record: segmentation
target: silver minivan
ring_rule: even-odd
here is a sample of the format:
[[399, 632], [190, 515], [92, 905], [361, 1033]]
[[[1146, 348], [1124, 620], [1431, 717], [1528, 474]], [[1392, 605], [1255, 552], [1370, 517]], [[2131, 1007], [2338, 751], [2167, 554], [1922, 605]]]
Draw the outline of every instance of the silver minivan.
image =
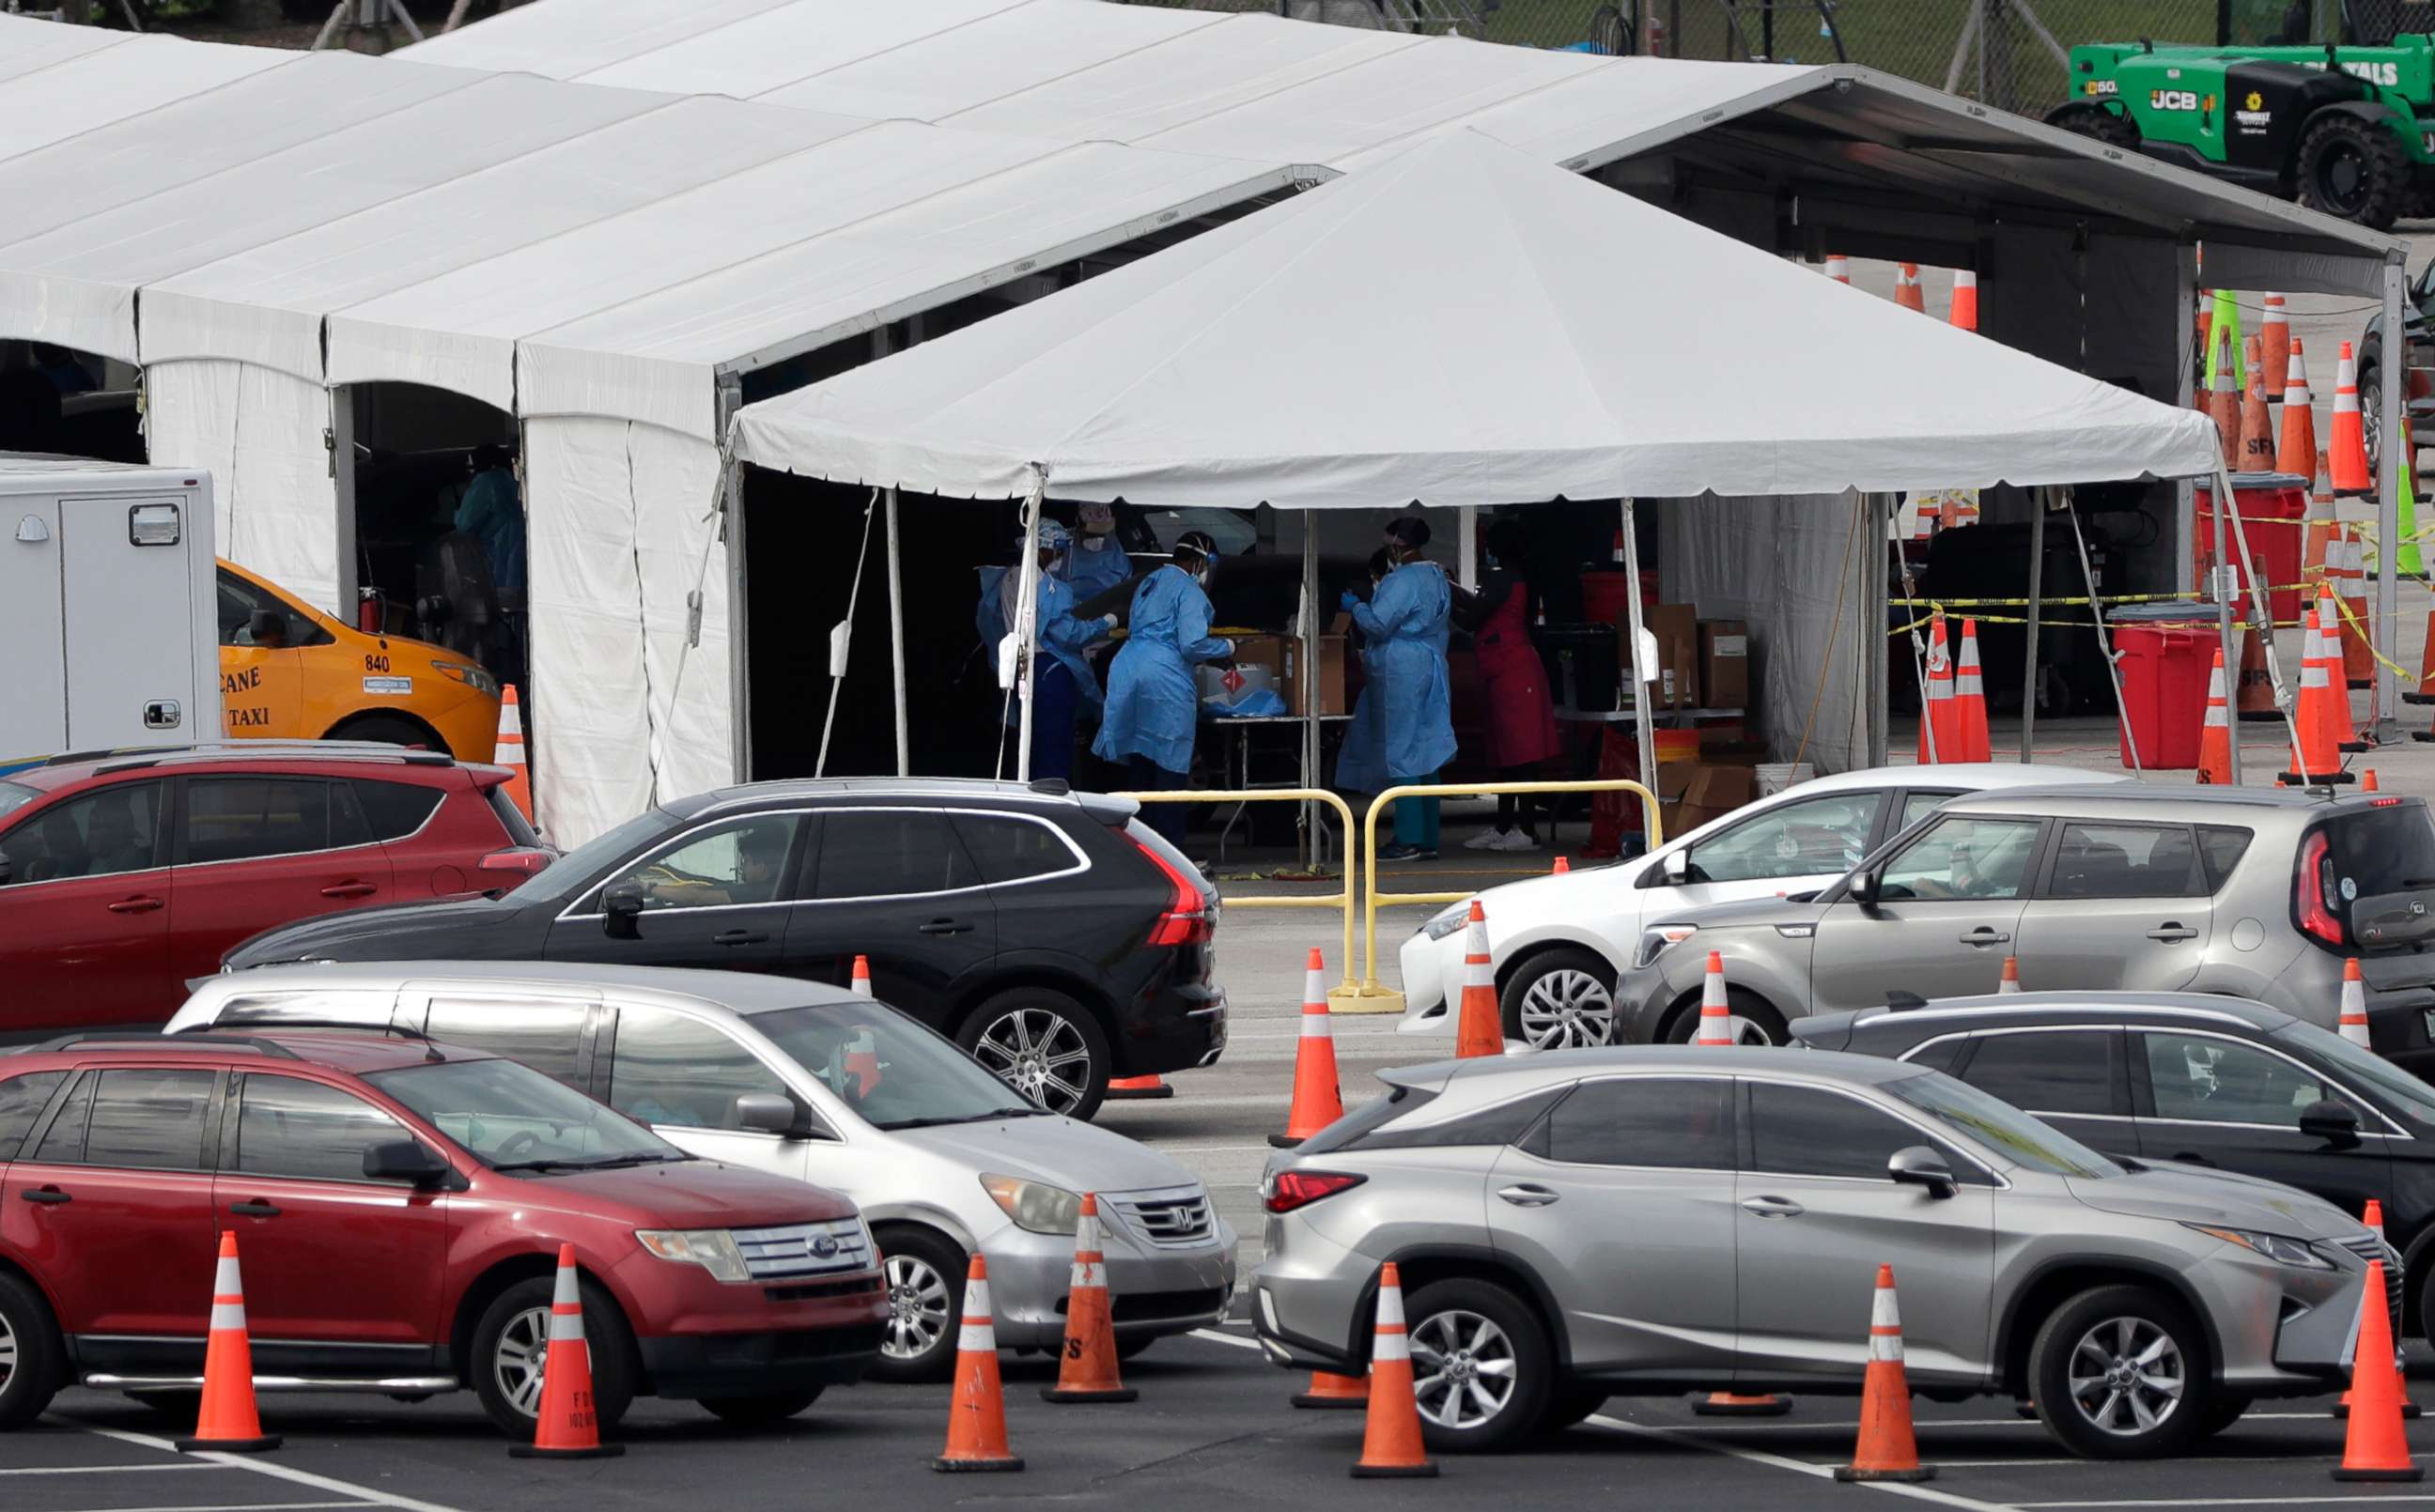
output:
[[510, 962], [422, 962], [268, 967], [205, 979], [168, 1024], [168, 1033], [216, 1024], [357, 1024], [422, 1035], [517, 1059], [612, 1106], [696, 1155], [812, 1181], [853, 1197], [883, 1248], [892, 1312], [876, 1377], [942, 1381], [951, 1372], [967, 1262], [976, 1250], [987, 1257], [998, 1341], [1018, 1350], [1053, 1349], [1062, 1336], [1080, 1193], [1097, 1194], [1120, 1354], [1222, 1318], [1235, 1283], [1235, 1235], [1190, 1170], [1126, 1137], [1035, 1108], [949, 1040], [880, 1004], [825, 985], [734, 972]]

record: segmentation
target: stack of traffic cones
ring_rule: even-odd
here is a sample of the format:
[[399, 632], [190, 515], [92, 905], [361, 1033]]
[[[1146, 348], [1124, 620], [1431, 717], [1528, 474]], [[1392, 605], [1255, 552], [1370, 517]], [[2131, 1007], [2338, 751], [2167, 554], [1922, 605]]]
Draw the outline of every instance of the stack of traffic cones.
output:
[[1955, 327], [1971, 332], [1977, 332], [1979, 310], [1977, 276], [1975, 270], [1962, 269], [1956, 271], [1948, 323]]
[[203, 1386], [198, 1424], [194, 1435], [175, 1441], [178, 1450], [251, 1452], [278, 1449], [281, 1437], [263, 1434], [259, 1421], [235, 1234], [221, 1232], [208, 1328]]
[[2270, 292], [2263, 295], [2263, 312], [2259, 335], [2263, 369], [2270, 393], [2280, 402], [2288, 404], [2284, 387], [2290, 354], [2295, 345], [2289, 329], [2284, 295]]
[[1020, 1471], [1025, 1462], [1011, 1452], [1007, 1436], [999, 1366], [984, 1257], [976, 1251], [971, 1258], [964, 1295], [948, 1434], [943, 1452], [932, 1461], [934, 1470], [953, 1472]]
[[1933, 1478], [1934, 1471], [1919, 1463], [1905, 1367], [1897, 1300], [1891, 1265], [1880, 1264], [1873, 1298], [1870, 1343], [1856, 1453], [1851, 1464], [1835, 1469], [1835, 1479], [1845, 1482], [1892, 1481], [1916, 1483]]
[[854, 995], [864, 998], [874, 997], [872, 987], [870, 965], [867, 955], [857, 954], [854, 958], [849, 988]]
[[1998, 995], [2019, 994], [2023, 989], [2020, 981], [2017, 956], [2008, 954], [2003, 961], [1997, 990]]
[[504, 786], [509, 798], [529, 822], [535, 818], [535, 812], [522, 723], [518, 690], [512, 683], [502, 686], [498, 730], [493, 760], [496, 765], [507, 767], [511, 775]]
[[2276, 440], [2270, 415], [2260, 338], [2250, 337], [2247, 346], [2240, 421], [2239, 454], [2234, 471], [2246, 473], [2272, 472], [2276, 462]]
[[2222, 651], [2219, 645], [2214, 652], [2196, 780], [2200, 784], [2232, 784], [2232, 738]]
[[1126, 1402], [1136, 1400], [1138, 1392], [1121, 1384], [1105, 1262], [1100, 1244], [1096, 1194], [1086, 1193], [1081, 1196], [1058, 1382], [1041, 1391], [1044, 1400], [1060, 1403]]
[[1976, 618], [1965, 617], [1962, 623], [1960, 657], [1951, 707], [1955, 752], [1943, 758], [1952, 761], [1984, 763], [1993, 759], [1986, 697], [1978, 653]]
[[1953, 726], [1953, 673], [1942, 610], [1932, 613], [1926, 662], [1926, 702], [1921, 714], [1917, 759], [1923, 765], [1959, 761]]
[[1925, 304], [1920, 277], [1919, 266], [1915, 263], [1898, 263], [1894, 290], [1894, 301], [1903, 308], [1918, 313], [1925, 313]]
[[562, 1244], [560, 1250], [534, 1443], [510, 1447], [510, 1456], [537, 1458], [587, 1458], [622, 1454], [623, 1446], [600, 1442], [590, 1355], [584, 1333], [578, 1269], [572, 1244]]
[[1300, 1020], [1294, 1083], [1286, 1133], [1269, 1136], [1271, 1146], [1282, 1148], [1293, 1147], [1344, 1116], [1333, 1040], [1322, 953], [1315, 947], [1308, 954], [1304, 1000]]
[[2338, 362], [2336, 392], [2329, 444], [2330, 476], [2336, 494], [2363, 495], [2374, 491], [2366, 455], [2362, 421], [2357, 386], [2357, 369], [2351, 342], [2341, 342]]
[[1456, 1054], [1459, 1059], [1504, 1054], [1502, 1017], [1494, 985], [1483, 906], [1477, 898], [1470, 902], [1466, 933], [1464, 977], [1459, 1007]]
[[2340, 632], [2341, 616], [2334, 587], [2330, 581], [2321, 585], [2318, 610], [2318, 654], [2324, 667], [2327, 695], [2324, 705], [2332, 737], [2340, 751], [2357, 752], [2370, 748], [2356, 730], [2350, 711], [2349, 683], [2345, 672]]
[[2274, 471], [2305, 478], [2314, 478], [2318, 454], [2314, 438], [2312, 401], [2305, 373], [2303, 342], [2293, 337], [2285, 369], [2280, 438]]
[[1398, 1266], [1390, 1261], [1382, 1268], [1378, 1296], [1363, 1452], [1350, 1472], [1356, 1478], [1434, 1477], [1439, 1469], [1425, 1452]]
[[2422, 1479], [2424, 1470], [2411, 1460], [2403, 1425], [2404, 1394], [2391, 1327], [2384, 1262], [2371, 1260], [2361, 1290], [2361, 1311], [2355, 1349], [2345, 1449], [2341, 1464], [2331, 1472], [2337, 1481], [2413, 1482]]
[[2240, 397], [2235, 386], [2236, 363], [2229, 332], [2219, 327], [2217, 338], [2217, 360], [2214, 371], [2209, 412], [2217, 427], [2223, 462], [2228, 470], [2238, 470], [2240, 452]]
[[2346, 959], [2343, 983], [2340, 990], [2338, 1023], [2339, 1036], [2362, 1049], [2373, 1050], [2370, 1027], [2364, 1005], [2363, 978], [2357, 958]]

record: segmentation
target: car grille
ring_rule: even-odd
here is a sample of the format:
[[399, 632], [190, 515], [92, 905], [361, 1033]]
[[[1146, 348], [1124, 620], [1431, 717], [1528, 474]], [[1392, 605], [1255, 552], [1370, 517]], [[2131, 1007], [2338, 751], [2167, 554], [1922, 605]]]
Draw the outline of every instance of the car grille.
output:
[[[1223, 1286], [1193, 1290], [1117, 1294], [1112, 1299], [1112, 1320], [1117, 1323], [1137, 1323], [1209, 1317], [1221, 1313], [1231, 1297]], [[1054, 1308], [1061, 1316], [1066, 1314], [1070, 1298], [1059, 1297]]]
[[2390, 1246], [2371, 1233], [2364, 1233], [2354, 1239], [2337, 1240], [2333, 1242], [2356, 1255], [2363, 1262], [2383, 1261], [2387, 1297], [2395, 1339], [2400, 1336], [2405, 1284], [2402, 1256]]
[[1215, 1215], [1205, 1192], [1197, 1185], [1112, 1195], [1107, 1199], [1111, 1207], [1131, 1229], [1155, 1246], [1174, 1248], [1200, 1247], [1214, 1241]]
[[743, 1255], [751, 1277], [757, 1281], [793, 1277], [831, 1274], [871, 1269], [874, 1264], [869, 1231], [858, 1217], [833, 1221], [766, 1228], [731, 1230], [731, 1235]]

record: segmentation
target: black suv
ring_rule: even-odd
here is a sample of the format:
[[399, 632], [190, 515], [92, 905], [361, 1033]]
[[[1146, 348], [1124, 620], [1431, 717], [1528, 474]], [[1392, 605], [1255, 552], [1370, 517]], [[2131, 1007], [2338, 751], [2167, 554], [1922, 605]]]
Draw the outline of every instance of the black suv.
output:
[[2405, 1256], [2407, 1327], [2426, 1335], [2435, 1324], [2435, 1266], [2425, 1263], [2435, 1239], [2435, 1086], [2338, 1036], [2252, 1001], [2210, 995], [2052, 991], [1943, 1000], [1918, 1006], [1865, 1009], [1796, 1020], [1790, 1033], [1801, 1046], [1878, 1056], [1930, 1066], [2016, 1106], [2088, 1145], [2112, 1155], [2156, 1163], [2174, 1161], [2271, 1179], [2317, 1195], [2356, 1215], [2372, 1197], [2382, 1205], [2388, 1241]]
[[301, 961], [519, 959], [740, 970], [847, 985], [855, 955], [868, 956], [876, 996], [956, 1038], [1010, 1084], [1050, 1110], [1086, 1119], [1097, 1109], [1109, 1080], [1212, 1064], [1225, 1044], [1225, 995], [1212, 981], [1219, 898], [1192, 865], [1140, 821], [1132, 800], [1064, 791], [1062, 784], [846, 778], [739, 786], [669, 803], [615, 827], [506, 897], [365, 910], [270, 930], [234, 948], [223, 963], [232, 970]]

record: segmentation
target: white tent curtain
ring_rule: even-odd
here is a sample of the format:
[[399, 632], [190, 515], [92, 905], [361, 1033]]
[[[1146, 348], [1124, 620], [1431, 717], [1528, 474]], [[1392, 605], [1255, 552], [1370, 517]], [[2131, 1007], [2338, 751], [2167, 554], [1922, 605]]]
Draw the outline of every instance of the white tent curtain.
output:
[[331, 394], [317, 382], [273, 369], [233, 361], [201, 359], [156, 363], [145, 370], [147, 455], [157, 465], [208, 470], [214, 477], [218, 554], [262, 574], [317, 606], [338, 610], [337, 504], [324, 436], [331, 424]]

